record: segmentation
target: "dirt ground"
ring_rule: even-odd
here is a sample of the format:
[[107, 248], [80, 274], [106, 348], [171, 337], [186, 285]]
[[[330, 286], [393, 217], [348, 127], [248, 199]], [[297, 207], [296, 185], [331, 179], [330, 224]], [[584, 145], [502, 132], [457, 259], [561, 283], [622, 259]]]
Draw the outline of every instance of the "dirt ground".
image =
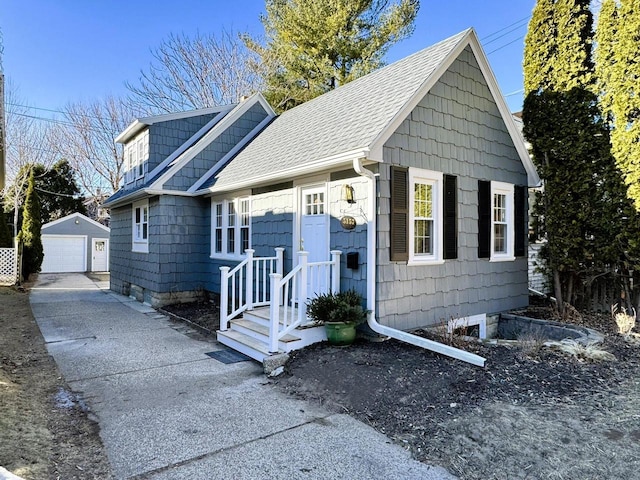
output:
[[[501, 479], [627, 480], [640, 479], [640, 344], [619, 336], [610, 315], [590, 314], [573, 321], [606, 334], [604, 343], [598, 347], [614, 354], [616, 361], [594, 361], [551, 350], [535, 343], [518, 347], [459, 344], [463, 348], [487, 358], [486, 368], [480, 368], [395, 341], [375, 343], [360, 341], [349, 347], [332, 347], [325, 343], [312, 346], [294, 354], [286, 367], [285, 373], [273, 381], [274, 386], [294, 396], [319, 403], [336, 412], [347, 413], [370, 425], [410, 451], [419, 461], [442, 466], [460, 478], [478, 480]], [[203, 303], [165, 308], [207, 327], [216, 313], [212, 306]], [[529, 316], [551, 318], [551, 309], [534, 307], [525, 312]]]
[[44, 341], [31, 312], [27, 291], [6, 287], [0, 287], [0, 466], [26, 479], [111, 479], [110, 467], [99, 436], [99, 428], [66, 384], [52, 358], [48, 355]]

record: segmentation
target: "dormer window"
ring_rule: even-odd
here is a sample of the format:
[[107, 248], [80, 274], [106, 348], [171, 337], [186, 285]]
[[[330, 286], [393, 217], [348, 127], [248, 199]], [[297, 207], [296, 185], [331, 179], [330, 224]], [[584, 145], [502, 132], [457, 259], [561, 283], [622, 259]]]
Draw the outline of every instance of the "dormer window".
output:
[[148, 130], [146, 130], [127, 143], [125, 147], [125, 167], [126, 171], [125, 178], [126, 183], [130, 183], [137, 179], [143, 178], [146, 172], [149, 153], [149, 139]]

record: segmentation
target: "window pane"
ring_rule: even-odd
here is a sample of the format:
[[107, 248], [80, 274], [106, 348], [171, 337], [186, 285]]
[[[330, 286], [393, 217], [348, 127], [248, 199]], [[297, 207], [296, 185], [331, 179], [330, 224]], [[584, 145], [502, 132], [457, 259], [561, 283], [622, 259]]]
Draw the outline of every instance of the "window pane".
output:
[[231, 254], [235, 252], [235, 229], [231, 228], [227, 228], [227, 253]]
[[140, 208], [136, 208], [135, 211], [135, 223], [139, 224], [141, 220], [141, 210]]
[[145, 240], [148, 238], [148, 233], [147, 231], [148, 227], [147, 223], [143, 223], [145, 224], [142, 224], [142, 239]]
[[230, 227], [235, 225], [236, 214], [235, 207], [234, 203], [230, 202], [228, 204], [228, 226]]
[[220, 229], [216, 229], [215, 234], [216, 241], [215, 244], [215, 250], [218, 254], [222, 252], [222, 230]]
[[433, 227], [433, 220], [414, 220], [414, 254], [433, 254], [433, 237], [432, 233]]
[[240, 232], [241, 232], [241, 253], [242, 253], [246, 252], [244, 251], [250, 248], [249, 237], [249, 229], [247, 228], [242, 228]]
[[424, 218], [433, 219], [433, 186], [428, 184], [415, 184], [414, 189], [414, 217], [419, 218]]
[[507, 253], [506, 246], [507, 242], [506, 241], [506, 224], [500, 224], [496, 223], [494, 226], [494, 253]]

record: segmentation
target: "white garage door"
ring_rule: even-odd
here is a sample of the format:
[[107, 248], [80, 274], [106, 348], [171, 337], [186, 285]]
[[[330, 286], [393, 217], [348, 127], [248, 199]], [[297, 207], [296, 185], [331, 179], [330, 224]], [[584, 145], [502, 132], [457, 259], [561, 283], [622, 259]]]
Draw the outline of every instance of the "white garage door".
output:
[[86, 265], [86, 238], [81, 236], [49, 235], [43, 235], [42, 240], [44, 255], [44, 259], [40, 270], [45, 273], [83, 272], [87, 270]]

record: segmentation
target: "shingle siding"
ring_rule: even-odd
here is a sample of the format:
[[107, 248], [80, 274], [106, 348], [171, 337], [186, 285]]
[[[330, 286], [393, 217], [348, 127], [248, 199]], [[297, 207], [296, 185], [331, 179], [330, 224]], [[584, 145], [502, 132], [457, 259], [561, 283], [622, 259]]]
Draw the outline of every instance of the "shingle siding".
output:
[[165, 184], [165, 188], [177, 190], [186, 190], [191, 186], [239, 143], [256, 127], [266, 118], [268, 114], [260, 103], [257, 103], [251, 107], [247, 111], [191, 160], [185, 165], [169, 180]]
[[[377, 311], [380, 323], [405, 330], [438, 323], [454, 317], [502, 311], [527, 305], [527, 258], [521, 258], [508, 262], [491, 262], [487, 259], [478, 260], [477, 179], [527, 185], [527, 175], [506, 127], [471, 50], [467, 47], [385, 144], [383, 155], [386, 163], [380, 166], [379, 197], [377, 296]], [[420, 168], [457, 176], [458, 210], [458, 258], [439, 265], [408, 266], [404, 263], [392, 263], [389, 259], [389, 222], [386, 218], [390, 210], [390, 164]]]
[[208, 200], [188, 197], [160, 196], [149, 199], [149, 253], [132, 252], [132, 205], [112, 209], [111, 214], [112, 229], [111, 242], [111, 289], [121, 293], [128, 293], [131, 284], [154, 293], [162, 293], [190, 291], [205, 289], [209, 280], [208, 269], [209, 263], [208, 252], [210, 224], [208, 212]]
[[156, 123], [149, 127], [149, 156], [147, 172], [151, 172], [155, 168], [185, 142], [218, 114], [213, 113], [193, 117]]

